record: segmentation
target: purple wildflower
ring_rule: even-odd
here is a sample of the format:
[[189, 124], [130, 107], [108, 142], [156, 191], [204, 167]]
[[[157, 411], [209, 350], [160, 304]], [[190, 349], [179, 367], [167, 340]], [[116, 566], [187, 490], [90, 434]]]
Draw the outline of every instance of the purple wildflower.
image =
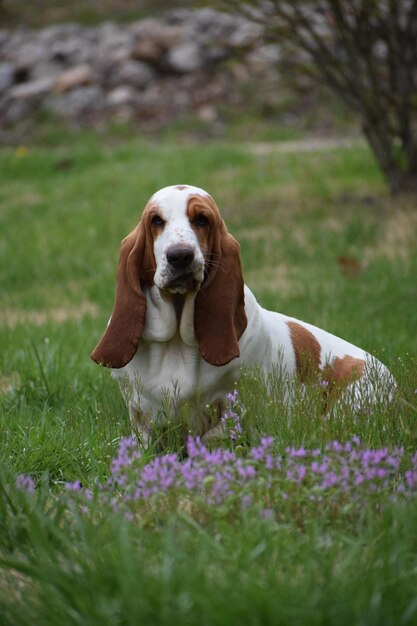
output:
[[406, 482], [408, 488], [411, 489], [415, 488], [417, 485], [417, 471], [415, 470], [409, 470], [405, 472], [405, 476]]
[[302, 447], [297, 449], [293, 447], [290, 447], [286, 448], [286, 452], [290, 457], [295, 458], [304, 458], [307, 454], [307, 452], [303, 446]]
[[227, 430], [232, 441], [237, 443], [243, 434], [243, 430], [241, 422], [241, 417], [246, 409], [239, 403], [238, 396], [238, 392], [236, 389], [232, 392], [226, 394], [226, 398], [229, 402], [230, 406], [223, 415], [221, 419]]
[[132, 438], [125, 438], [121, 439], [119, 446], [118, 453], [117, 457], [113, 461], [110, 469], [113, 476], [118, 477], [123, 469], [129, 466], [133, 462], [141, 456], [137, 443], [136, 439]]
[[254, 448], [252, 448], [250, 452], [250, 456], [254, 459], [258, 461], [268, 458], [271, 461], [271, 453], [274, 442], [274, 439], [271, 437], [263, 437], [261, 440], [261, 446]]
[[[409, 497], [417, 493], [417, 451], [410, 459], [402, 448], [371, 449], [363, 446], [357, 436], [346, 442], [332, 441], [322, 449], [310, 449], [303, 447], [287, 447], [283, 456], [274, 453], [274, 438], [263, 437], [258, 446], [251, 448], [245, 457], [237, 456], [234, 450], [218, 448], [210, 451], [200, 439], [190, 437], [187, 442], [188, 458], [181, 462], [175, 454], [166, 454], [144, 462], [134, 439], [124, 439], [120, 441], [118, 453], [111, 465], [111, 477], [97, 486], [97, 497], [103, 498], [110, 508], [125, 515], [127, 519], [137, 519], [137, 506], [175, 506], [183, 498], [196, 504], [237, 506], [238, 510], [256, 508], [256, 502], [274, 502], [286, 508], [286, 500], [290, 502], [300, 497], [300, 501], [318, 503], [337, 498], [359, 503], [370, 494], [375, 494], [390, 490], [393, 496]], [[80, 482], [66, 484], [68, 490], [79, 492], [87, 500], [92, 498], [91, 492], [83, 491]], [[239, 401], [235, 392], [232, 400]]]
[[19, 474], [16, 478], [16, 486], [19, 491], [23, 491], [29, 495], [33, 495], [35, 491], [35, 482], [32, 477], [23, 474]]
[[77, 480], [73, 482], [67, 482], [65, 483], [65, 487], [68, 491], [72, 491], [77, 492], [81, 491], [82, 487], [81, 481]]
[[235, 405], [237, 401], [238, 395], [238, 390], [236, 389], [232, 392], [230, 392], [226, 394], [226, 399], [233, 405]]

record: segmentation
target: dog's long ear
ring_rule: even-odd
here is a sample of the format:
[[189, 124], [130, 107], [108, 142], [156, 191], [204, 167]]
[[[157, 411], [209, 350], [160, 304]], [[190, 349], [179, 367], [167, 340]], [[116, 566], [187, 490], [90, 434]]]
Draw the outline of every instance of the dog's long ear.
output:
[[194, 328], [195, 334], [199, 344], [199, 350], [204, 360], [212, 365], [219, 366], [225, 365], [240, 355], [238, 342], [246, 327], [247, 323], [244, 302], [244, 284], [239, 252], [240, 247], [236, 240], [228, 233], [224, 223], [221, 217], [217, 226], [211, 253], [208, 260], [209, 272], [206, 279], [197, 295], [195, 303]]
[[137, 349], [138, 343], [144, 327], [146, 315], [146, 298], [142, 289], [141, 282], [152, 284], [155, 267], [152, 245], [145, 223], [144, 217], [137, 227], [122, 241], [118, 267], [116, 275], [116, 289], [113, 310], [109, 325], [91, 355], [94, 361], [104, 366], [114, 368], [120, 368], [126, 365], [133, 357]]

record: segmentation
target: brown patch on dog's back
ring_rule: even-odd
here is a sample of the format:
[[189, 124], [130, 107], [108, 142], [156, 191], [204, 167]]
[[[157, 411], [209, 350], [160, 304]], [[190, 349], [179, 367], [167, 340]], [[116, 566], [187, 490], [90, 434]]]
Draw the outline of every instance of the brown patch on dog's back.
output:
[[365, 360], [346, 355], [341, 358], [335, 357], [332, 362], [326, 365], [323, 369], [322, 379], [328, 383], [330, 387], [344, 388], [362, 377], [365, 369]]
[[294, 349], [297, 374], [302, 383], [308, 382], [315, 378], [320, 368], [321, 347], [315, 336], [306, 328], [299, 323], [289, 321], [287, 324], [290, 330], [291, 341]]
[[364, 375], [366, 362], [362, 359], [354, 357], [346, 354], [343, 358], [336, 357], [329, 363], [324, 366], [321, 375], [321, 381], [323, 388], [324, 412], [328, 411], [340, 397], [345, 389], [351, 384], [358, 380]]
[[297, 375], [301, 383], [310, 383], [319, 385], [323, 390], [323, 411], [327, 412], [341, 394], [346, 387], [358, 380], [364, 375], [366, 362], [362, 359], [347, 355], [340, 357], [335, 357], [320, 369], [321, 347], [317, 339], [307, 328], [296, 322], [287, 322], [295, 355]]

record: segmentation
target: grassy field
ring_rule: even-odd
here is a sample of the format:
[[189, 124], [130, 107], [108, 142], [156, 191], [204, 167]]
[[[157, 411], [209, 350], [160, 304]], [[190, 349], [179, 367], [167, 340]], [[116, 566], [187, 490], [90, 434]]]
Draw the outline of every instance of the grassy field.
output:
[[[188, 4], [187, 0], [179, 3], [174, 0], [153, 0], [152, 10], [146, 0], [100, 0], [73, 0], [69, 3], [58, 0], [35, 0], [35, 4], [32, 0], [0, 0], [0, 24], [10, 26], [23, 25], [36, 28], [56, 22], [69, 22], [73, 21], [87, 25], [93, 25], [105, 19], [116, 19], [120, 21], [130, 21], [141, 18], [153, 13], [180, 6], [184, 6]], [[33, 10], [34, 6], [36, 3], [36, 10]]]
[[[416, 530], [417, 404], [417, 212], [412, 200], [391, 200], [365, 144], [321, 150], [294, 149], [294, 145], [218, 142], [184, 144], [178, 139], [157, 143], [134, 137], [100, 136], [86, 133], [51, 135], [38, 144], [1, 149], [0, 156], [0, 346], [1, 467], [0, 534], [0, 623], [7, 625], [95, 625], [180, 624], [389, 625], [417, 623], [417, 534]], [[136, 223], [147, 198], [158, 188], [174, 183], [189, 183], [204, 187], [215, 197], [231, 232], [240, 240], [246, 281], [264, 306], [314, 323], [369, 350], [389, 366], [399, 381], [400, 397], [391, 406], [382, 401], [369, 416], [357, 416], [350, 406], [326, 418], [319, 413], [316, 392], [299, 398], [291, 409], [281, 404], [278, 385], [272, 398], [256, 373], [246, 373], [238, 386], [238, 400], [232, 408], [240, 417], [246, 434], [230, 446], [229, 459], [198, 449], [192, 465], [152, 452], [133, 459], [127, 412], [108, 374], [88, 360], [110, 314], [119, 241]], [[129, 500], [130, 489], [147, 470], [156, 494]], [[183, 482], [198, 467], [204, 477], [198, 484]], [[162, 486], [161, 466], [174, 482]], [[229, 489], [215, 492], [220, 475]], [[323, 486], [323, 464], [332, 470]], [[127, 445], [131, 456], [120, 461]], [[343, 483], [341, 468], [351, 473]], [[169, 452], [175, 452], [175, 436]]]

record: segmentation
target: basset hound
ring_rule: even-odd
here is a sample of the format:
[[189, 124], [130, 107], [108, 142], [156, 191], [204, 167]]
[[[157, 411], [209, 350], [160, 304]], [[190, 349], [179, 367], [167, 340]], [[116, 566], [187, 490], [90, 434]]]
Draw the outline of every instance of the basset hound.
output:
[[232, 390], [242, 368], [258, 367], [267, 375], [279, 361], [283, 384], [293, 376], [305, 384], [313, 381], [322, 387], [327, 400], [349, 388], [356, 402], [378, 400], [377, 378], [386, 387], [395, 388], [394, 379], [386, 367], [363, 350], [308, 323], [262, 308], [243, 280], [238, 243], [228, 231], [213, 198], [202, 188], [186, 185], [164, 187], [151, 197], [136, 228], [122, 241], [116, 280], [114, 307], [108, 326], [91, 356], [94, 361], [113, 370], [127, 402], [132, 423], [139, 431], [144, 445], [148, 445], [153, 426], [161, 427], [167, 419], [182, 420], [184, 402], [191, 409], [192, 431], [208, 439], [220, 436], [223, 426], [221, 418], [225, 395]]

